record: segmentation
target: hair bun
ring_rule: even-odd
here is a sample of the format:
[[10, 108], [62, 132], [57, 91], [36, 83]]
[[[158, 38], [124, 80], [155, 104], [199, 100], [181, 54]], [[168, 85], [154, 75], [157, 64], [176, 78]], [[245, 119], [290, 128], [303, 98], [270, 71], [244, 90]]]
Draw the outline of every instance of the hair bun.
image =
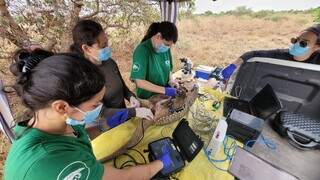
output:
[[39, 55], [32, 55], [27, 58], [21, 61], [22, 62], [24, 63], [21, 71], [23, 73], [27, 73], [31, 71], [40, 61], [46, 58], [46, 57]]
[[44, 59], [53, 55], [53, 53], [48, 51], [46, 51], [42, 49], [36, 49], [31, 52], [26, 52], [20, 53], [20, 55], [18, 57], [19, 70], [23, 73], [27, 73], [31, 71], [36, 65]]

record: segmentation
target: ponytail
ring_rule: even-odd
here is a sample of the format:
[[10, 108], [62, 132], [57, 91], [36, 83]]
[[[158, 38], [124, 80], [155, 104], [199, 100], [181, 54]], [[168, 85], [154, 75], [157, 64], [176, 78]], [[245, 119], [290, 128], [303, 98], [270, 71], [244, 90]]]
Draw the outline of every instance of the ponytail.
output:
[[151, 24], [148, 29], [147, 32], [143, 38], [141, 42], [143, 42], [149, 39], [160, 31], [158, 31], [160, 23], [159, 22], [155, 22]]

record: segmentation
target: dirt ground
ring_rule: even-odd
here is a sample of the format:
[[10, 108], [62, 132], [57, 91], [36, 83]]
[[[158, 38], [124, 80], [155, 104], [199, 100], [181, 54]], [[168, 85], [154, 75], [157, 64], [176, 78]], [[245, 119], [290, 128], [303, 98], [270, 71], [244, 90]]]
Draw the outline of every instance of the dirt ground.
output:
[[[179, 39], [177, 43], [173, 48], [174, 68], [178, 70], [180, 66], [179, 58], [188, 57], [196, 64], [201, 64], [215, 66], [224, 66], [231, 62], [245, 52], [256, 49], [263, 49], [284, 48], [288, 47], [291, 37], [296, 37], [299, 31], [312, 24], [312, 15], [283, 14], [283, 18], [272, 19], [268, 20], [264, 19], [253, 18], [245, 16], [238, 17], [232, 16], [203, 16], [180, 20], [178, 23]], [[121, 45], [113, 50], [113, 56], [120, 68], [123, 76], [129, 87], [134, 89], [133, 85], [129, 80], [132, 53], [134, 45]], [[3, 165], [10, 146], [8, 142], [0, 131], [0, 179], [2, 179], [3, 173]], [[8, 70], [10, 61], [0, 60], [0, 75], [5, 84], [12, 84], [14, 79]], [[9, 99], [10, 103], [13, 108], [15, 118], [22, 107], [14, 94], [10, 94]], [[136, 43], [142, 37], [142, 33], [138, 33], [136, 37]]]

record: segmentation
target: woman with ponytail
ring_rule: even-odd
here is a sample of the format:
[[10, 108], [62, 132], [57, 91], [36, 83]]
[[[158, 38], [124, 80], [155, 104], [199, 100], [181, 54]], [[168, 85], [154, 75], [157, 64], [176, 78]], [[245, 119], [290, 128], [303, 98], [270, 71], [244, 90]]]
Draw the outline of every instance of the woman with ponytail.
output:
[[133, 55], [133, 60], [131, 72], [131, 78], [135, 83], [137, 87], [137, 96], [140, 98], [146, 99], [157, 93], [164, 94], [168, 96], [174, 97], [177, 92], [175, 88], [169, 87], [168, 83], [173, 66], [172, 65], [172, 57], [171, 53], [170, 48], [173, 44], [177, 42], [178, 38], [178, 32], [176, 27], [173, 23], [164, 21], [166, 22], [156, 22], [151, 24], [147, 32], [142, 41], [136, 48]]

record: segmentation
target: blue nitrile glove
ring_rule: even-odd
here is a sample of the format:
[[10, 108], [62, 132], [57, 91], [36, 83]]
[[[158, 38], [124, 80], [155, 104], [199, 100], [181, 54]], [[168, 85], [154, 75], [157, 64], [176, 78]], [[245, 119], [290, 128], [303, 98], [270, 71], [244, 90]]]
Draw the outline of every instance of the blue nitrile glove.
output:
[[165, 94], [166, 96], [175, 97], [177, 93], [177, 90], [175, 88], [169, 87], [165, 87]]
[[115, 113], [111, 118], [107, 119], [106, 120], [107, 125], [111, 128], [115, 127], [125, 122], [128, 118], [129, 110], [127, 109], [123, 109], [125, 110], [121, 110]]
[[171, 163], [171, 159], [169, 151], [169, 148], [167, 144], [163, 146], [162, 149], [162, 155], [159, 159], [163, 164], [163, 169], [165, 169], [169, 168]]
[[234, 64], [229, 64], [228, 66], [223, 69], [221, 73], [224, 79], [229, 79], [235, 70], [236, 70], [237, 66]]

